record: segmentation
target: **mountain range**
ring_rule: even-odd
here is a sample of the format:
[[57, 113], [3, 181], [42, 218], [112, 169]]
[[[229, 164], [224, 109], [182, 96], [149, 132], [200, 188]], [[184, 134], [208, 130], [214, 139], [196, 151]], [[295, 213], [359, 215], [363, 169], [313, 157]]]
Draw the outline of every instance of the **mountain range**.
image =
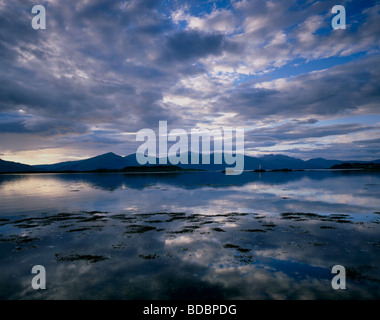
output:
[[0, 172], [34, 172], [39, 170], [36, 167], [19, 163], [18, 162], [14, 162], [2, 160], [0, 158]]
[[[73, 171], [91, 171], [103, 169], [110, 170], [119, 170], [128, 167], [133, 167], [140, 166], [136, 159], [136, 154], [132, 154], [127, 156], [121, 156], [111, 152], [83, 160], [62, 162], [54, 164], [36, 165], [28, 165], [15, 162], [0, 160], [0, 172], [50, 172]], [[329, 160], [321, 158], [316, 158], [308, 160], [304, 160], [283, 155], [274, 155], [272, 154], [259, 157], [244, 156], [244, 170], [256, 170], [260, 168], [266, 170], [297, 169], [326, 169], [336, 165], [349, 162], [352, 163], [371, 163], [367, 161], [354, 161]], [[210, 164], [191, 164], [190, 152], [187, 155], [189, 164], [178, 164], [178, 166], [184, 169], [191, 169], [217, 171], [221, 171], [228, 167], [232, 167], [235, 165], [229, 165], [224, 162], [221, 164], [214, 164], [214, 154], [210, 154]], [[371, 161], [373, 163], [380, 163], [380, 159]], [[202, 157], [200, 154], [200, 162], [202, 162]], [[157, 165], [160, 161], [156, 159]], [[166, 164], [170, 165], [169, 160]]]

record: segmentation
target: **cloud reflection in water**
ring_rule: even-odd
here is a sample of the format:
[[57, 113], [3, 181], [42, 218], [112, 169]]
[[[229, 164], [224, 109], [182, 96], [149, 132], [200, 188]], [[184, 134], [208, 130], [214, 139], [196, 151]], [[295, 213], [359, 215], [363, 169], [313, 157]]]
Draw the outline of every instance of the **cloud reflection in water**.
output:
[[[378, 240], [380, 216], [374, 212], [380, 201], [371, 195], [378, 192], [380, 178], [366, 174], [346, 175], [339, 173], [298, 172], [287, 174], [277, 173], [263, 179], [244, 173], [240, 181], [231, 186], [228, 178], [219, 180], [219, 173], [203, 174], [202, 178], [195, 173], [165, 177], [157, 175], [141, 176], [135, 175], [60, 175], [8, 176], [1, 176], [0, 187], [9, 211], [2, 209], [0, 225], [1, 288], [0, 295], [3, 299], [252, 299], [378, 299], [380, 282], [379, 265], [380, 240]], [[30, 287], [32, 265], [43, 264], [47, 271], [47, 290], [35, 291]], [[337, 263], [347, 268], [347, 289], [338, 291], [331, 288], [331, 267]], [[35, 211], [26, 214], [29, 203], [20, 200], [24, 182], [30, 199], [34, 199]], [[304, 198], [305, 194], [313, 194], [313, 187], [317, 193], [326, 193], [328, 200]], [[37, 186], [48, 183], [53, 189], [58, 184], [59, 194], [49, 194], [48, 189]], [[367, 190], [359, 195], [368, 201], [354, 202], [356, 189]], [[82, 187], [76, 192], [71, 192], [73, 185]], [[338, 201], [345, 193], [347, 201]], [[45, 195], [50, 201], [42, 202]], [[49, 207], [54, 201], [57, 208]], [[331, 188], [338, 189], [336, 193], [331, 192]], [[292, 196], [283, 198], [286, 193]]]

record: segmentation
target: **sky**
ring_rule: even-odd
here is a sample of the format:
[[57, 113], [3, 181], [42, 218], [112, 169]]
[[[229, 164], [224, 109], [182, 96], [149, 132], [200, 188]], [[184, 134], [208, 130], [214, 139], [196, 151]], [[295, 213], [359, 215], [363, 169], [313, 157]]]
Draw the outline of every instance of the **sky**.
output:
[[[330, 1], [288, 0], [180, 1], [136, 0], [132, 1], [88, 0], [0, 0], [0, 159], [31, 164], [43, 164], [82, 159], [109, 152], [124, 155], [135, 153], [141, 142], [136, 142], [136, 132], [148, 128], [158, 132], [159, 121], [167, 121], [169, 130], [178, 128], [190, 133], [191, 129], [245, 129], [245, 154], [250, 155], [282, 154], [303, 159], [318, 158], [346, 160], [371, 160], [380, 158], [380, 1], [341, 0]], [[34, 16], [31, 11], [37, 3], [46, 8], [46, 29], [34, 29], [31, 23]], [[331, 10], [337, 3], [346, 9], [346, 29], [333, 29], [331, 22], [335, 15]]]

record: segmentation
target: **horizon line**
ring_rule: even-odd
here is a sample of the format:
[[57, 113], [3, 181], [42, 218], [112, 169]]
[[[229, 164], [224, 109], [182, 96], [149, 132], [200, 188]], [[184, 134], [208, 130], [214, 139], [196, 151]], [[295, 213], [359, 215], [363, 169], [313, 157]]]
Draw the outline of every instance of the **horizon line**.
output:
[[[380, 160], [380, 158], [372, 157], [372, 160], [353, 160], [329, 159], [321, 157], [308, 158], [306, 159], [290, 156], [280, 153], [273, 153], [263, 154], [259, 156], [255, 156], [244, 153], [243, 155], [249, 157], [258, 159], [267, 156], [282, 156], [286, 157], [300, 160], [305, 162], [310, 160], [321, 159], [331, 161], [352, 162], [368, 162]], [[102, 156], [109, 154], [112, 154], [123, 158], [134, 155], [138, 153], [133, 153], [125, 155], [120, 155], [112, 151], [104, 153], [75, 160], [65, 160], [51, 163], [33, 164], [29, 164], [25, 162], [14, 161], [10, 160], [6, 160], [0, 157], [0, 160], [5, 161], [22, 164], [32, 166], [38, 166], [51, 165], [68, 162], [72, 162], [83, 161]], [[215, 152], [205, 153], [210, 155], [220, 153], [224, 153], [223, 151], [217, 152], [213, 151]], [[158, 159], [166, 157], [164, 156], [160, 157], [152, 157]], [[183, 153], [192, 153], [190, 150]], [[200, 155], [204, 154], [201, 152], [196, 152]], [[232, 152], [232, 154], [236, 155], [236, 152]], [[169, 159], [169, 155], [165, 156]]]

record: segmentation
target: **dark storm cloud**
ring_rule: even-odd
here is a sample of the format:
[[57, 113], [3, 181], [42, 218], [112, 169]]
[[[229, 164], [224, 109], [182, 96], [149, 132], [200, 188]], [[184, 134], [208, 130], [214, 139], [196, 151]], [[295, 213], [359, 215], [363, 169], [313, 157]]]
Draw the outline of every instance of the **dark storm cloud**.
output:
[[83, 134], [88, 132], [87, 126], [81, 123], [75, 122], [74, 123], [68, 119], [51, 118], [34, 116], [24, 115], [25, 111], [21, 111], [19, 116], [1, 114], [0, 127], [0, 133], [13, 133], [36, 134], [51, 136], [62, 135], [69, 133]]
[[[90, 124], [98, 120], [119, 120], [121, 113], [129, 113], [125, 120], [134, 129], [149, 124], [153, 125], [160, 116], [174, 119], [162, 106], [162, 93], [177, 82], [179, 74], [193, 74], [204, 73], [207, 69], [201, 64], [195, 64], [199, 59], [211, 56], [221, 56], [224, 52], [236, 54], [243, 50], [234, 42], [219, 33], [208, 33], [197, 30], [174, 31], [167, 19], [158, 13], [158, 1], [137, 1], [125, 2], [97, 0], [85, 5], [81, 2], [48, 3], [48, 30], [44, 34], [30, 28], [31, 10], [32, 2], [15, 1], [1, 14], [7, 17], [1, 36], [1, 45], [8, 48], [8, 57], [15, 59], [27, 54], [33, 57], [30, 63], [14, 63], [3, 68], [8, 71], [1, 79], [2, 108], [13, 109], [21, 105], [31, 113], [34, 109], [40, 117], [57, 115]], [[367, 67], [343, 72], [330, 72], [322, 77], [308, 74], [289, 81], [298, 84], [293, 88], [275, 89], [239, 87], [232, 94], [220, 96], [219, 101], [214, 108], [220, 111], [235, 110], [244, 118], [251, 116], [257, 117], [272, 115], [295, 116], [301, 112], [312, 115], [322, 115], [335, 114], [347, 109], [354, 109], [375, 97], [377, 89], [378, 69], [374, 72]], [[265, 17], [278, 11], [272, 11], [263, 1], [244, 6], [247, 16]], [[289, 1], [279, 5], [289, 10], [293, 2]], [[87, 79], [81, 79], [77, 69], [86, 73]], [[272, 21], [279, 27], [280, 20], [276, 19]], [[365, 85], [360, 79], [369, 79]], [[151, 121], [144, 120], [146, 113]], [[133, 124], [129, 122], [130, 117], [135, 119]], [[287, 19], [286, 15], [281, 15], [283, 20]], [[299, 14], [296, 9], [292, 14]], [[72, 76], [65, 78], [65, 73]]]
[[[256, 140], [255, 147], [270, 147], [282, 142], [292, 143], [304, 139], [365, 132], [365, 126], [360, 124], [318, 126], [318, 121], [346, 114], [378, 114], [380, 99], [380, 65], [378, 55], [378, 7], [373, 4], [358, 8], [356, 15], [349, 11], [350, 27], [345, 32], [333, 33], [330, 25], [332, 1], [314, 2], [306, 1], [238, 1], [230, 4], [211, 7], [209, 2], [163, 2], [151, 0], [119, 1], [98, 0], [86, 1], [44, 1], [47, 12], [47, 30], [33, 30], [31, 9], [36, 3], [31, 0], [0, 1], [0, 132], [9, 136], [13, 133], [23, 134], [60, 144], [117, 144], [124, 140], [123, 132], [135, 132], [143, 128], [157, 129], [159, 120], [167, 120], [170, 127], [185, 128], [226, 125], [250, 126], [258, 120], [270, 123], [269, 127], [247, 133]], [[263, 82], [256, 74], [286, 64], [296, 58], [313, 59], [352, 54], [367, 51], [369, 57], [326, 70], [302, 74], [280, 80]], [[189, 7], [181, 23], [173, 19], [173, 11]], [[241, 75], [255, 75], [255, 82], [237, 82]], [[294, 120], [282, 125], [276, 123], [290, 118]], [[354, 5], [349, 1], [343, 1], [349, 10]], [[378, 130], [375, 124], [367, 129]], [[237, 114], [228, 118], [223, 114]]]
[[367, 146], [362, 145], [356, 141], [350, 141], [343, 143], [331, 143], [327, 145], [315, 146], [312, 148], [303, 148], [305, 149], [298, 148], [290, 149], [286, 151], [288, 155], [305, 159], [316, 158], [334, 159], [348, 161], [362, 160], [363, 161], [372, 161], [378, 159], [380, 160], [380, 148], [377, 146], [372, 148]]
[[[352, 159], [355, 159], [355, 154], [358, 150], [362, 150], [360, 157], [370, 157], [370, 153], [379, 154], [379, 150], [373, 153], [373, 150], [380, 147], [379, 139], [361, 140], [356, 140], [352, 138], [345, 138], [354, 133], [362, 133], [375, 134], [380, 131], [380, 125], [359, 124], [351, 123], [327, 125], [315, 125], [315, 118], [303, 121], [297, 120], [278, 125], [274, 125], [249, 131], [245, 134], [245, 146], [247, 150], [254, 150], [258, 151], [262, 148], [269, 147], [273, 147], [286, 144], [289, 148], [286, 153], [294, 154], [299, 157], [304, 158], [313, 153], [317, 158], [320, 151], [320, 157], [331, 158], [332, 155], [337, 158], [347, 159], [348, 154], [352, 154]], [[341, 143], [330, 143], [327, 147], [324, 139], [333, 137], [336, 142], [336, 138], [341, 137], [344, 141]], [[300, 145], [298, 144], [306, 145], [304, 150], [292, 148], [292, 145]], [[315, 151], [310, 150], [312, 145]], [[331, 147], [333, 144], [336, 148]]]
[[303, 141], [305, 139], [312, 138], [316, 138], [340, 135], [344, 135], [357, 132], [380, 130], [380, 126], [378, 125], [354, 124], [356, 123], [338, 124], [321, 126], [305, 125], [300, 125], [295, 122], [293, 123], [288, 123], [281, 125], [275, 125], [271, 127], [267, 128], [253, 130], [248, 133], [246, 137], [252, 137], [253, 140], [255, 136], [261, 137], [264, 136], [283, 141], [290, 140], [299, 140]]
[[25, 48], [23, 47], [32, 41], [38, 41], [39, 35], [30, 26], [32, 16], [30, 12], [33, 5], [31, 1], [9, 1], [3, 5], [0, 12], [0, 51], [1, 63], [5, 64], [15, 60], [16, 55], [14, 51], [15, 47]]
[[168, 38], [166, 44], [161, 61], [165, 60], [169, 62], [173, 61], [180, 61], [180, 62], [199, 59], [210, 55], [217, 56], [221, 55], [224, 51], [237, 52], [237, 46], [230, 42], [221, 34], [205, 34], [201, 32], [190, 30], [192, 31], [182, 31], [175, 33]]
[[380, 146], [380, 138], [376, 138], [376, 139], [359, 140], [355, 142], [363, 146], [376, 145]]
[[[0, 66], [3, 72], [0, 76], [0, 111], [15, 112], [20, 109], [24, 110], [34, 119], [12, 125], [8, 122], [7, 129], [13, 131], [42, 132], [67, 134], [71, 132], [76, 134], [86, 132], [84, 128], [101, 123], [118, 125], [121, 130], [137, 130], [143, 127], [155, 125], [161, 118], [172, 119], [176, 116], [162, 107], [162, 90], [171, 84], [179, 75], [170, 74], [154, 65], [147, 56], [155, 51], [155, 41], [159, 40], [169, 28], [166, 19], [157, 13], [155, 1], [114, 2], [106, 1], [92, 1], [86, 5], [82, 2], [70, 1], [47, 4], [47, 30], [33, 30], [30, 25], [33, 16], [30, 11], [34, 4], [30, 1], [15, 1], [0, 12], [1, 17], [0, 45], [6, 49], [6, 59], [0, 60]], [[160, 35], [156, 40], [152, 35]]]
[[26, 130], [23, 124], [24, 123], [18, 122], [13, 121], [11, 122], [0, 123], [0, 133], [6, 133], [4, 132], [11, 133], [26, 133], [29, 131], [27, 130]]
[[360, 113], [362, 109], [368, 111], [368, 107], [374, 112], [378, 112], [380, 101], [380, 58], [376, 56], [351, 63], [321, 71], [304, 74], [283, 80], [279, 80], [256, 87], [254, 83], [250, 87], [245, 84], [220, 99], [215, 109], [219, 111], [226, 110], [232, 110], [238, 113], [238, 118], [243, 120], [248, 116], [252, 118], [264, 118], [272, 115], [279, 119], [289, 117], [321, 116], [325, 117], [341, 114], [346, 111], [354, 111]]

